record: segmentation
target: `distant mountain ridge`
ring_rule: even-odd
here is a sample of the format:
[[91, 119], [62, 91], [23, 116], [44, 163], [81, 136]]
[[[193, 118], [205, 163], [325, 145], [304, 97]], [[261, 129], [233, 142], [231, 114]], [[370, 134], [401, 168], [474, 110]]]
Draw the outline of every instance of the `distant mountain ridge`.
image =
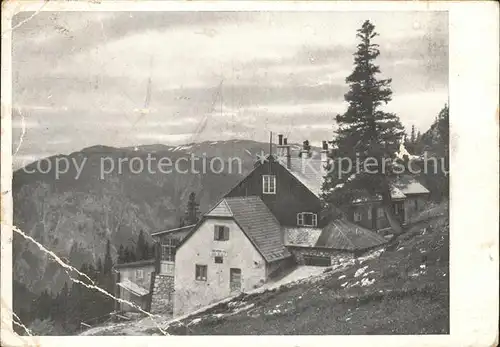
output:
[[[96, 262], [98, 257], [103, 257], [106, 240], [110, 239], [115, 253], [120, 244], [130, 245], [142, 229], [146, 234], [163, 229], [177, 226], [182, 215], [190, 192], [195, 192], [203, 213], [235, 185], [253, 168], [257, 152], [269, 153], [269, 144], [247, 140], [231, 140], [227, 141], [209, 141], [178, 146], [172, 146], [160, 144], [118, 148], [98, 145], [86, 148], [68, 155], [56, 155], [30, 164], [13, 172], [14, 224], [48, 248], [78, 268], [83, 263]], [[45, 289], [58, 292], [68, 278], [62, 268], [32, 244], [16, 234], [14, 241], [14, 279], [27, 286], [28, 290], [38, 293]], [[145, 161], [148, 156], [155, 159], [168, 158], [174, 161], [180, 158], [188, 158], [192, 155], [209, 159], [217, 157], [226, 162], [231, 158], [240, 158], [241, 170], [225, 168], [221, 173], [203, 172], [201, 161], [196, 161], [194, 167], [199, 173], [189, 172], [190, 163], [184, 162], [180, 166], [186, 173], [135, 172], [126, 165], [122, 166], [123, 172], [112, 172], [101, 177], [102, 161], [117, 163], [121, 159], [141, 158]], [[37, 171], [37, 165], [54, 167], [57, 160], [63, 159], [85, 164], [78, 179], [76, 168], [72, 167], [56, 179], [54, 169], [45, 173]], [[296, 155], [301, 145], [291, 144], [292, 155]]]
[[[177, 226], [184, 211], [189, 193], [195, 192], [202, 212], [206, 211], [253, 169], [257, 153], [269, 153], [269, 143], [246, 140], [230, 140], [226, 141], [208, 141], [175, 146], [158, 144], [117, 148], [108, 146], [97, 145], [66, 155], [57, 155], [35, 162], [13, 172], [14, 224], [78, 268], [84, 262], [93, 262], [104, 255], [105, 240], [110, 239], [114, 254], [120, 244], [131, 245], [141, 229], [148, 233]], [[38, 293], [45, 289], [58, 292], [68, 278], [60, 266], [52, 261], [35, 246], [16, 235], [14, 239], [13, 261], [14, 279], [27, 286], [30, 291]], [[187, 173], [132, 172], [126, 164], [121, 173], [113, 172], [101, 178], [100, 166], [104, 157], [116, 164], [121, 159], [139, 158], [145, 160], [148, 156], [157, 159], [165, 157], [174, 161], [180, 158], [188, 158], [192, 155], [208, 159], [216, 157], [227, 163], [230, 158], [240, 158], [241, 170], [231, 170], [227, 167], [220, 173], [207, 172], [203, 174], [201, 161], [196, 161], [195, 168], [199, 173], [188, 172], [190, 163], [184, 162], [180, 167]], [[445, 118], [440, 118], [440, 122], [436, 121], [414, 146], [413, 153], [418, 154], [424, 149], [434, 152], [443, 152], [443, 129], [448, 127], [438, 125]], [[77, 170], [73, 167], [56, 179], [52, 170], [46, 173], [36, 172], [37, 164], [48, 163], [54, 164], [59, 157], [78, 162], [86, 161], [80, 176], [75, 180]], [[438, 177], [424, 177], [424, 182], [433, 191], [443, 190], [443, 196], [447, 194], [447, 182]], [[302, 145], [291, 143], [291, 155], [297, 157]], [[314, 158], [319, 156], [320, 148], [311, 146]], [[272, 152], [276, 152], [276, 145], [272, 145]], [[24, 169], [35, 171], [29, 174]]]

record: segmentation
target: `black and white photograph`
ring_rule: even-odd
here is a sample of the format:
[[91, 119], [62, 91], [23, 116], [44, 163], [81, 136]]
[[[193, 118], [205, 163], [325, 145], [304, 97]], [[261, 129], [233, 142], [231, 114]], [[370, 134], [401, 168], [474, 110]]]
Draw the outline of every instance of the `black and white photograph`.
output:
[[[98, 10], [86, 11], [58, 10], [20, 11], [11, 18], [11, 97], [10, 125], [12, 227], [10, 267], [1, 269], [12, 273], [11, 294], [10, 306], [11, 330], [21, 338], [37, 336], [286, 335], [449, 335], [451, 331], [450, 232], [450, 207], [454, 197], [465, 198], [450, 188], [455, 175], [449, 156], [458, 140], [450, 130], [450, 112], [454, 107], [450, 92], [450, 12], [445, 10], [392, 11], [388, 9], [339, 11], [277, 10]], [[482, 183], [473, 178], [463, 188], [473, 190]], [[467, 202], [472, 210], [488, 202], [477, 200]]]

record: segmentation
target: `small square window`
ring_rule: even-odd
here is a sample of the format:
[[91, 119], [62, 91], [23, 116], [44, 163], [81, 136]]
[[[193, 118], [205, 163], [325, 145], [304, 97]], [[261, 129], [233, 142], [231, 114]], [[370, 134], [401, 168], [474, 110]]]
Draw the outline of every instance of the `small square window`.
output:
[[197, 264], [195, 268], [195, 276], [196, 280], [201, 281], [206, 281], [207, 279], [207, 265], [199, 265]]
[[218, 264], [222, 264], [223, 262], [223, 257], [221, 256], [215, 256], [214, 258], [214, 262]]

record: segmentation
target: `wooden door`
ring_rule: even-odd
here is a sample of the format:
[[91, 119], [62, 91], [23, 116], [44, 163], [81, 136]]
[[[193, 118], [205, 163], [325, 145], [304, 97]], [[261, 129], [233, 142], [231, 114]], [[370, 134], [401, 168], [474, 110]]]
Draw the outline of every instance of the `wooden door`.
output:
[[237, 268], [231, 268], [230, 271], [230, 291], [232, 292], [237, 291], [241, 291], [241, 269]]
[[371, 215], [372, 227], [371, 225], [372, 230], [376, 230], [378, 229], [377, 225], [378, 215], [378, 208], [374, 206], [370, 206], [369, 208], [371, 209]]

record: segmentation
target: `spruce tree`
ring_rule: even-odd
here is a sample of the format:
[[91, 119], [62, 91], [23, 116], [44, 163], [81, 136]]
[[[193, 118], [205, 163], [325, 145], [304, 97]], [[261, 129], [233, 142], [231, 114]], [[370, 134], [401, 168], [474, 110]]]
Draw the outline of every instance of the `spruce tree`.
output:
[[187, 207], [185, 215], [185, 223], [188, 225], [195, 224], [198, 222], [199, 218], [199, 203], [197, 203], [196, 198], [196, 194], [193, 192], [191, 192], [188, 200]]
[[136, 250], [137, 260], [142, 260], [147, 259], [148, 245], [146, 240], [144, 234], [143, 230], [140, 230], [138, 237], [138, 240], [136, 244]]
[[104, 260], [103, 269], [103, 273], [106, 274], [111, 274], [112, 269], [113, 265], [112, 256], [111, 258], [110, 242], [108, 238], [106, 245], [106, 252]]
[[121, 244], [118, 250], [117, 260], [117, 264], [120, 264], [125, 263], [125, 252], [124, 254], [125, 249], [124, 248]]
[[97, 272], [97, 277], [100, 278], [103, 276], [103, 263], [101, 258], [99, 257], [97, 260], [96, 270]]
[[440, 143], [442, 147], [442, 153], [447, 159], [449, 154], [449, 109], [447, 104], [441, 109], [438, 115], [438, 120], [437, 127], [440, 139]]
[[66, 281], [58, 297], [59, 301], [58, 314], [58, 316], [53, 318], [57, 318], [58, 321], [63, 323], [63, 327], [66, 322], [66, 317], [67, 313], [68, 305], [70, 290]]
[[373, 62], [380, 55], [379, 46], [371, 41], [378, 35], [373, 24], [367, 20], [357, 32], [356, 36], [360, 41], [354, 54], [354, 71], [345, 79], [350, 88], [344, 97], [349, 106], [345, 113], [337, 115], [336, 120], [338, 126], [334, 137], [331, 142], [333, 149], [330, 155], [333, 160], [328, 169], [323, 188], [323, 199], [328, 207], [347, 207], [355, 200], [381, 198], [386, 215], [394, 231], [400, 233], [401, 227], [392, 215], [389, 176], [393, 168], [394, 158], [404, 135], [404, 129], [399, 119], [395, 114], [383, 111], [382, 106], [391, 101], [392, 91], [390, 87], [391, 79], [382, 79], [377, 76], [380, 72], [380, 67]]

